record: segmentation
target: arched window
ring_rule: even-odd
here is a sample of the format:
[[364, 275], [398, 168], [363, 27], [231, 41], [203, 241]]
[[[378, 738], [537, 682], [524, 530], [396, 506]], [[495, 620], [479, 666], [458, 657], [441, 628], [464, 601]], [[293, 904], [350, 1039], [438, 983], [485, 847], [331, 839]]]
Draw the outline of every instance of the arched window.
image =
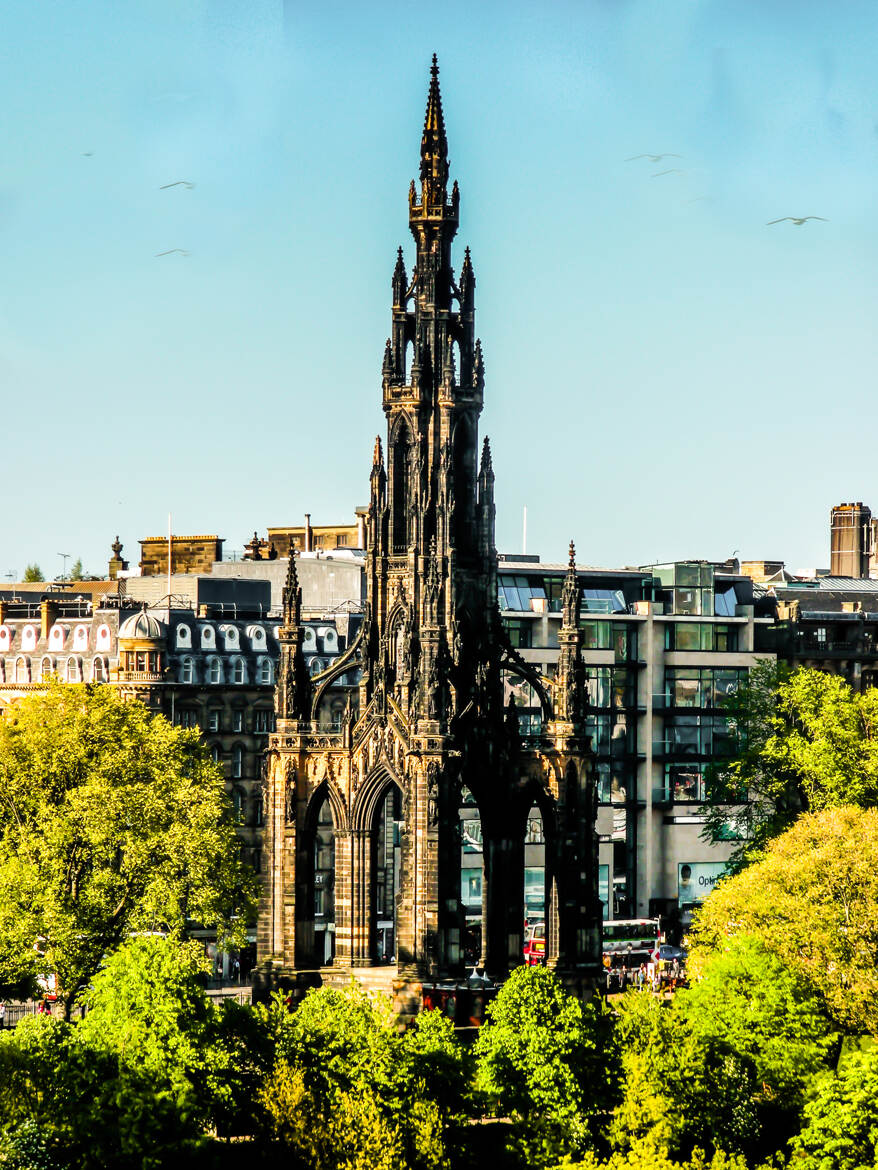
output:
[[393, 534], [392, 538], [394, 551], [398, 553], [405, 551], [408, 545], [409, 476], [410, 436], [408, 428], [403, 422], [393, 442], [392, 467], [392, 522]]
[[242, 658], [238, 657], [233, 660], [233, 683], [239, 685], [245, 683], [246, 679], [245, 665]]
[[232, 800], [234, 813], [234, 817], [237, 823], [242, 823], [243, 819], [243, 796], [239, 789], [233, 789], [232, 796]]
[[53, 674], [53, 668], [52, 659], [47, 656], [42, 658], [40, 666], [40, 680], [46, 680]]
[[264, 819], [264, 815], [263, 800], [261, 796], [257, 795], [253, 801], [253, 822], [255, 826], [260, 827], [263, 825]]
[[272, 684], [273, 680], [272, 662], [268, 659], [264, 657], [259, 664], [258, 683], [266, 685]]
[[194, 681], [194, 663], [192, 657], [184, 657], [181, 663], [180, 674], [180, 682], [183, 684], [192, 684]]
[[222, 664], [219, 658], [215, 657], [209, 660], [208, 677], [209, 684], [218, 684], [222, 682]]
[[213, 743], [210, 748], [211, 757], [214, 763], [220, 763], [221, 750], [219, 744]]
[[92, 665], [92, 682], [103, 682], [105, 678], [104, 665], [103, 660], [99, 657], [94, 657]]
[[232, 776], [235, 778], [241, 778], [243, 775], [244, 763], [244, 747], [240, 744], [235, 744], [232, 753]]
[[15, 683], [25, 683], [29, 682], [29, 668], [27, 660], [23, 656], [19, 656], [16, 660], [15, 667]]
[[80, 676], [78, 660], [72, 656], [67, 659], [65, 677], [67, 682], [75, 682], [79, 681]]

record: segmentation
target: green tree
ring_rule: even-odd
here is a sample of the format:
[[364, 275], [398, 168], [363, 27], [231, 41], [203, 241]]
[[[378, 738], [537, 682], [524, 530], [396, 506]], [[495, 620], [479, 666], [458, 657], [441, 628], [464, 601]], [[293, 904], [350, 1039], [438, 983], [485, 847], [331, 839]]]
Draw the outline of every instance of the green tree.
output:
[[551, 1165], [561, 1154], [581, 1152], [593, 1143], [595, 1121], [611, 1098], [612, 1060], [606, 1038], [610, 1027], [599, 1006], [583, 1004], [565, 991], [553, 974], [542, 967], [519, 967], [513, 972], [489, 1008], [485, 1025], [481, 1028], [474, 1048], [479, 1086], [494, 1102], [497, 1109], [515, 1119], [517, 1140], [526, 1151], [530, 1165]]
[[278, 1035], [277, 1062], [260, 1098], [270, 1117], [273, 1133], [308, 1170], [368, 1170], [386, 1167], [436, 1170], [447, 1165], [446, 1115], [428, 1090], [425, 1064], [436, 1064], [436, 1072], [430, 1074], [431, 1087], [453, 1100], [446, 1033], [430, 1023], [419, 1041], [401, 1039], [388, 1001], [369, 997], [354, 983], [344, 991], [325, 987], [309, 993], [295, 1013], [282, 1020]]
[[124, 703], [110, 688], [51, 683], [46, 693], [22, 699], [0, 723], [0, 906], [0, 984], [54, 973], [67, 1011], [96, 974], [103, 959], [133, 931], [183, 932], [191, 920], [217, 929], [220, 941], [240, 942], [255, 900], [256, 880], [241, 864], [231, 809], [220, 774], [196, 733], [176, 728], [138, 703]]
[[854, 1051], [842, 1058], [837, 1072], [826, 1072], [816, 1083], [811, 1099], [805, 1107], [803, 1127], [791, 1144], [790, 1170], [858, 1170], [878, 1164], [878, 1048], [873, 1046], [863, 1051]]
[[691, 936], [690, 969], [697, 975], [714, 954], [721, 953], [738, 934], [754, 936], [817, 994], [840, 1029], [849, 1032], [878, 1034], [878, 810], [844, 807], [803, 815], [792, 828], [769, 844], [762, 859], [718, 885], [700, 909]]
[[131, 1167], [155, 1168], [180, 1164], [185, 1151], [192, 1153], [202, 1142], [195, 1116], [182, 1110], [174, 1095], [157, 1086], [133, 1064], [87, 1042], [79, 1027], [68, 1022], [42, 1017], [32, 1017], [0, 1037], [0, 1149], [18, 1157], [21, 1165], [28, 1146], [44, 1149], [59, 1167], [78, 1167], [84, 1170], [122, 1170]]
[[737, 865], [761, 852], [768, 840], [790, 827], [801, 813], [854, 804], [865, 808], [878, 805], [878, 690], [872, 688], [858, 695], [838, 676], [803, 667], [792, 672], [781, 665], [762, 660], [750, 672], [748, 682], [725, 701], [734, 745], [730, 760], [708, 769], [708, 798], [710, 802], [706, 832], [713, 840], [727, 839], [730, 816], [744, 840], [735, 859]]
[[79, 581], [83, 580], [83, 564], [81, 558], [77, 557], [72, 566], [70, 571], [69, 578], [72, 581]]
[[622, 1153], [651, 1151], [682, 1160], [695, 1157], [697, 1151], [744, 1155], [751, 1164], [778, 1153], [799, 1126], [801, 1110], [813, 1077], [825, 1071], [837, 1050], [837, 1036], [817, 994], [755, 939], [739, 935], [704, 965], [701, 979], [667, 1006], [651, 996], [631, 993], [622, 1004], [618, 1032], [625, 1087], [610, 1128], [611, 1143]]
[[24, 582], [44, 582], [45, 578], [38, 564], [34, 563], [30, 563], [26, 566], [23, 578]]

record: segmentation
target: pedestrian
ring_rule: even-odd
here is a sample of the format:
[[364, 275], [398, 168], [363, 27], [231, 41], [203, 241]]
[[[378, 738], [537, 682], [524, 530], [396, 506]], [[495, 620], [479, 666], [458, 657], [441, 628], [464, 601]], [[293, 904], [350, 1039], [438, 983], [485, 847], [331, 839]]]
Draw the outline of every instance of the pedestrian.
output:
[[3, 1030], [5, 1028], [6, 1006], [5, 1002], [2, 1000], [0, 1000], [0, 1030]]
[[233, 961], [233, 976], [236, 982], [240, 982], [240, 978], [241, 970], [239, 957], [236, 954]]

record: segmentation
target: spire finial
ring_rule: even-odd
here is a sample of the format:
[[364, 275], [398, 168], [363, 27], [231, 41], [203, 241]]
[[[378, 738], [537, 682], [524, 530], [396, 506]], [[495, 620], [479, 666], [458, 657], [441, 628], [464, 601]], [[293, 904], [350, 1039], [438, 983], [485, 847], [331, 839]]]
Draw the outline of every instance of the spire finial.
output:
[[571, 539], [569, 546], [569, 567], [575, 568], [575, 545], [573, 540]]
[[383, 457], [381, 440], [380, 436], [376, 436], [373, 457], [373, 465], [378, 466], [383, 465]]
[[420, 177], [422, 181], [431, 181], [444, 192], [448, 176], [447, 145], [438, 76], [439, 72], [437, 58], [434, 53], [431, 69], [431, 77], [421, 147], [421, 158]]

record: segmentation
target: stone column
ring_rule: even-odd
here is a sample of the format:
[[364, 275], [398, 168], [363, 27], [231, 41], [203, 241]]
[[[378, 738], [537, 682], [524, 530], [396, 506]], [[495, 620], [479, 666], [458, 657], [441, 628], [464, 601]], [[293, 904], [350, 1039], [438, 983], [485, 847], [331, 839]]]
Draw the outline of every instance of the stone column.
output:
[[373, 944], [373, 890], [372, 886], [374, 831], [358, 829], [351, 832], [351, 966], [356, 967], [368, 967], [374, 965]]
[[523, 834], [488, 832], [483, 821], [484, 881], [486, 885], [485, 918], [483, 925], [483, 947], [487, 974], [494, 979], [504, 979], [512, 968], [521, 964], [523, 960], [524, 895], [524, 845]]
[[341, 832], [336, 828], [334, 862], [335, 875], [334, 890], [335, 937], [335, 950], [333, 966], [347, 967], [352, 964], [352, 834], [347, 831]]

